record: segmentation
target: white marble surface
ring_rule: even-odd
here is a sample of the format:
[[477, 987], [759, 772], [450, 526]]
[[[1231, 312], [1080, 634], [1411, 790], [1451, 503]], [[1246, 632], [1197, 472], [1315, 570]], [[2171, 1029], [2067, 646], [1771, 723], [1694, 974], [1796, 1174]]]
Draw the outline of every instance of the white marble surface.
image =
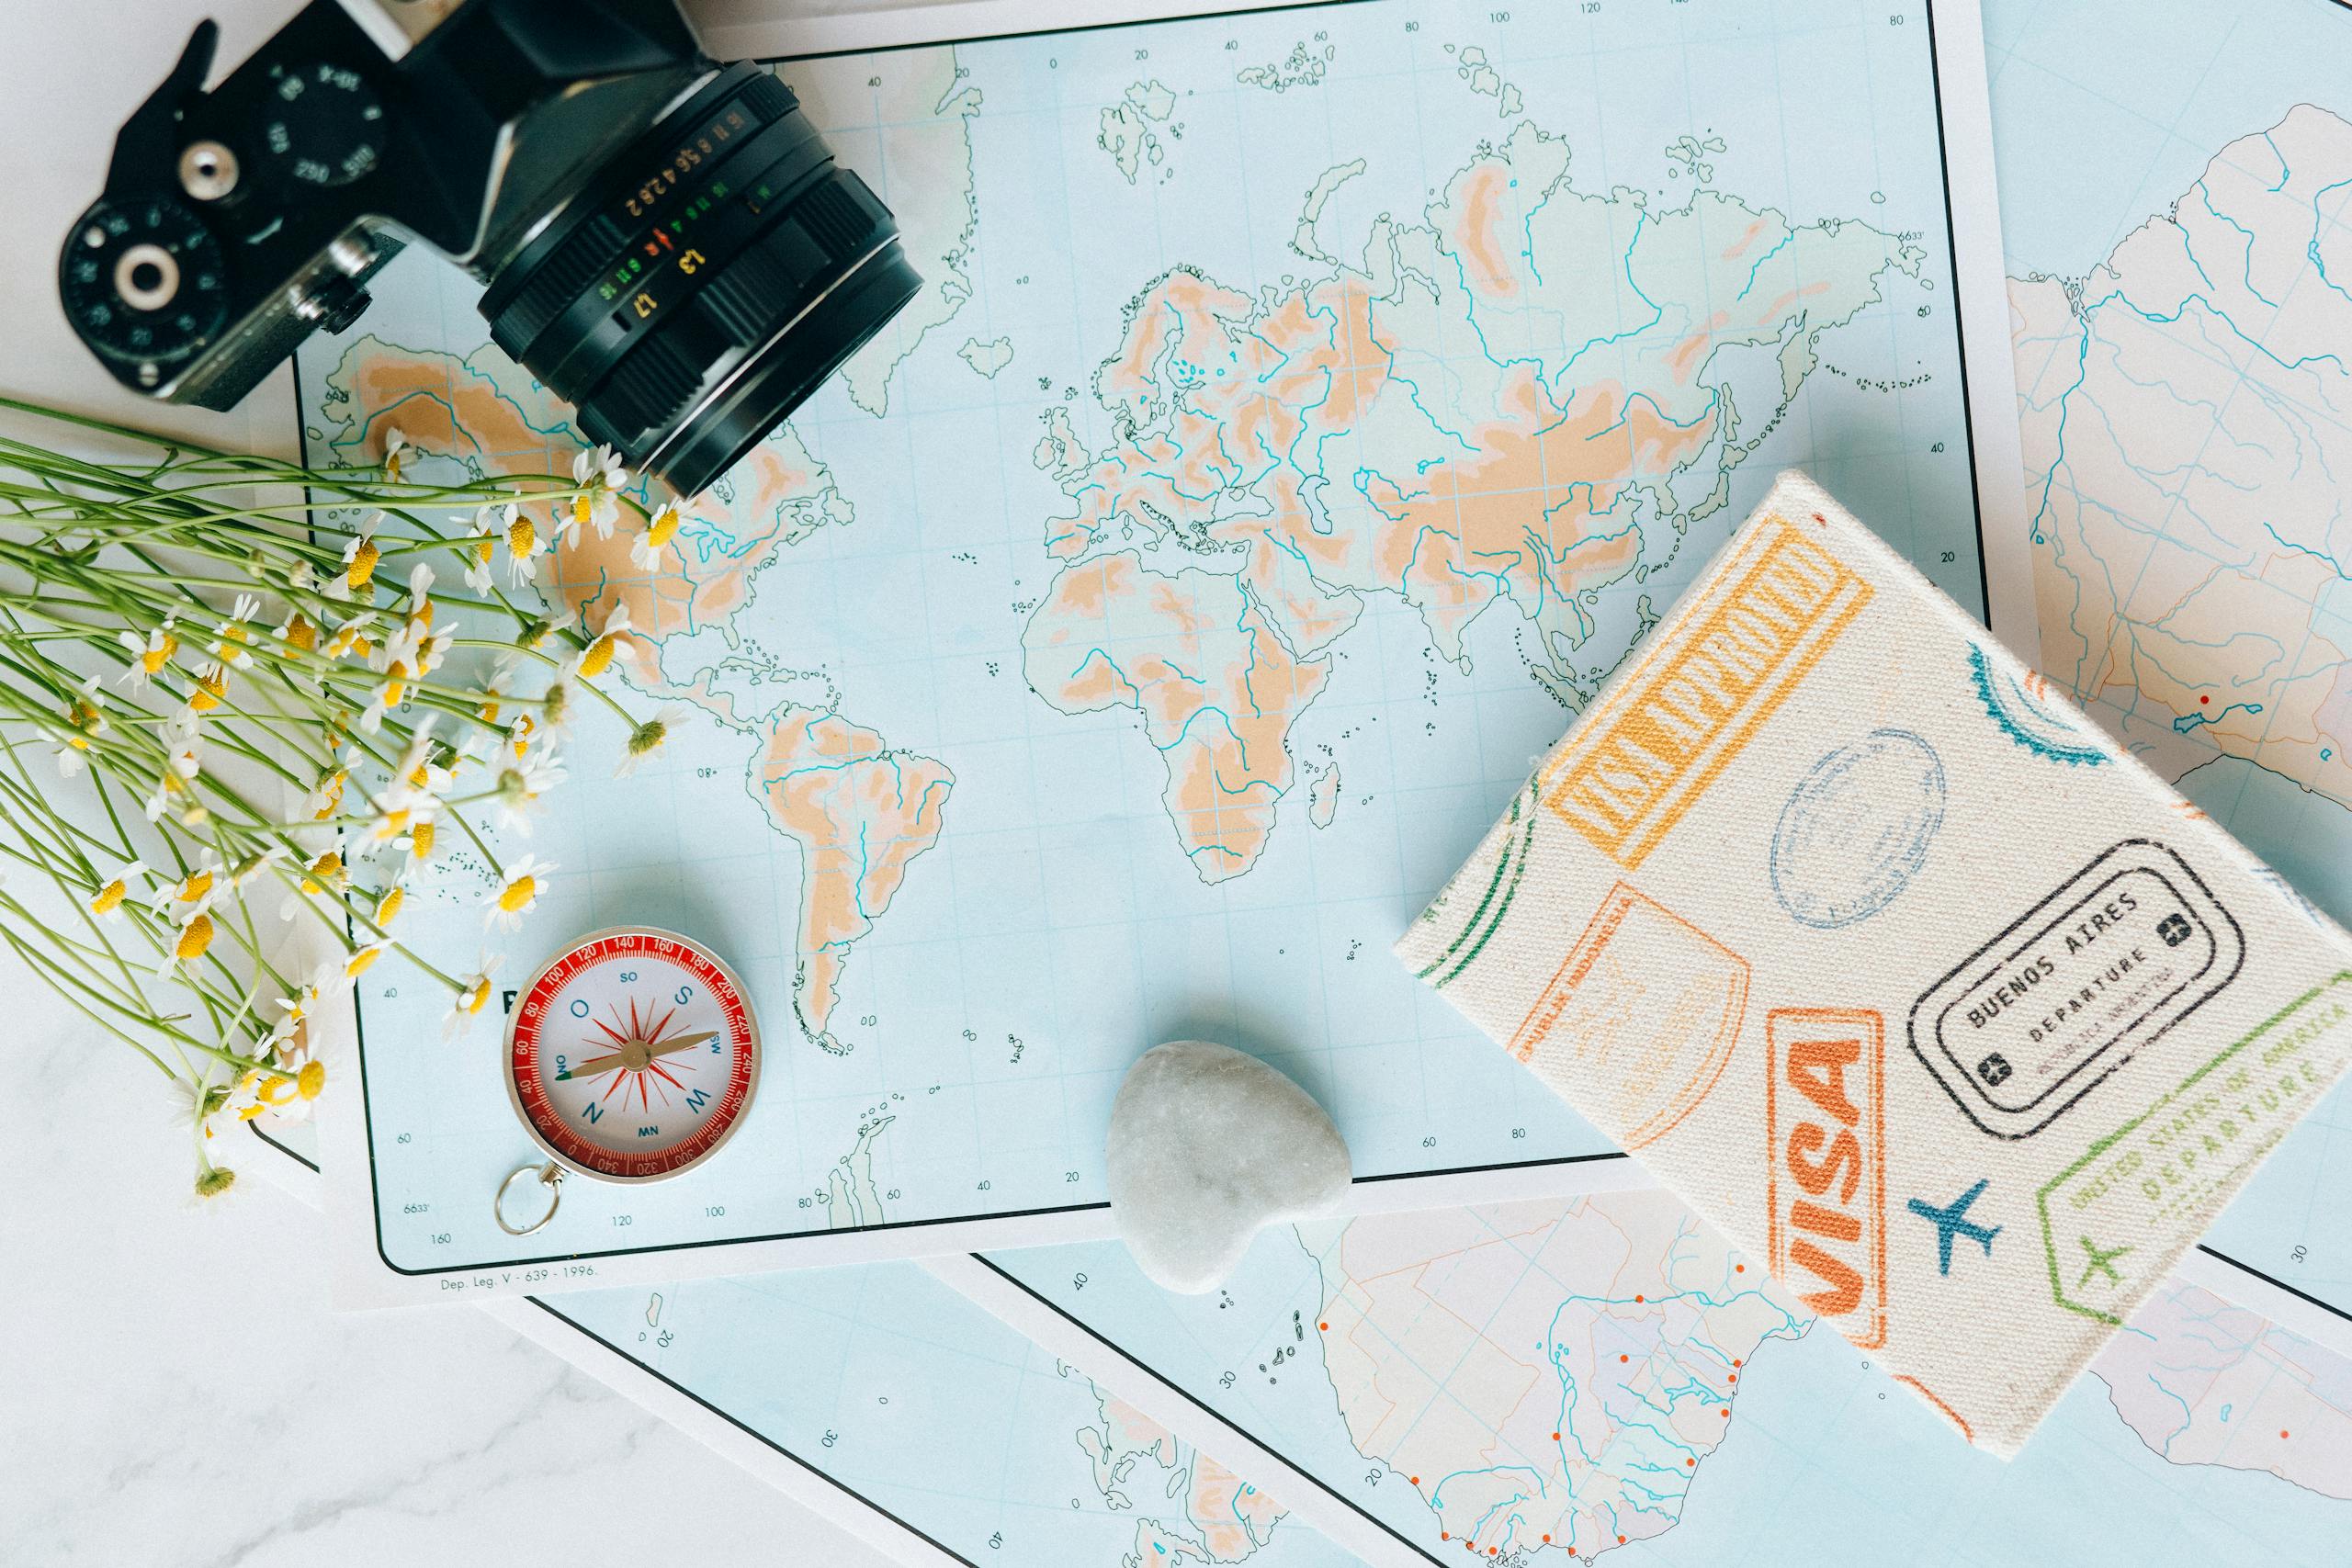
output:
[[[691, 1439], [467, 1307], [340, 1316], [326, 1308], [317, 1213], [257, 1180], [201, 1209], [189, 1197], [192, 1162], [153, 1069], [69, 1014], [14, 964], [0, 958], [0, 1055], [10, 1121], [0, 1156], [0, 1564], [342, 1568], [460, 1561], [506, 1567], [697, 1562], [865, 1565], [883, 1559]], [[223, 22], [222, 60], [233, 62], [299, 7], [299, 0], [13, 0], [0, 65], [0, 268], [19, 281], [0, 326], [0, 387], [239, 443], [255, 430], [291, 433], [281, 382], [230, 417], [153, 408], [119, 394], [67, 333], [51, 283], [58, 237], [99, 186], [118, 120], [166, 71], [199, 17]]]

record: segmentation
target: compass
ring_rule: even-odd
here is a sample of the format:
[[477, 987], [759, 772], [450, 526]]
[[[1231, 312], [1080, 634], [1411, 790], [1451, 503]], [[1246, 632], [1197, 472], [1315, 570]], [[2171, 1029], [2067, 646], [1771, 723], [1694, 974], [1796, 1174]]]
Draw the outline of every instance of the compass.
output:
[[[552, 1219], [566, 1172], [619, 1183], [643, 1183], [673, 1178], [707, 1161], [740, 1126], [756, 1089], [759, 1063], [757, 1026], [740, 981], [721, 960], [690, 938], [651, 928], [624, 927], [592, 932], [559, 953], [533, 975], [508, 1018], [504, 1073], [512, 1106], [548, 1161], [521, 1166], [503, 1182], [493, 1207], [500, 1225], [513, 1235], [527, 1234]], [[546, 1214], [520, 1227], [509, 1221], [503, 1204], [515, 1182], [533, 1176], [549, 1190]]]

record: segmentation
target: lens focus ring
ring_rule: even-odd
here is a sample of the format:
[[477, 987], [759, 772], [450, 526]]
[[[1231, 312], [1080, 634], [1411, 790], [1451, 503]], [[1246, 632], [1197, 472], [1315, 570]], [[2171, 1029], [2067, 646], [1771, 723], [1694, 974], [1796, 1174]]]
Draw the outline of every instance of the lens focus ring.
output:
[[595, 176], [576, 200], [492, 279], [481, 303], [496, 341], [552, 390], [577, 402], [581, 430], [685, 495], [698, 491], [746, 453], [920, 289], [888, 209], [854, 174], [840, 168], [786, 87], [762, 69], [743, 63], [723, 70]]

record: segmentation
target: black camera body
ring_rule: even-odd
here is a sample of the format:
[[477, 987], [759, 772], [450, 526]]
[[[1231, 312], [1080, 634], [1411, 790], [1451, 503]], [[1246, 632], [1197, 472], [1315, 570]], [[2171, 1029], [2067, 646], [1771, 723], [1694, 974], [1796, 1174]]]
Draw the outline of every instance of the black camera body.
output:
[[145, 395], [220, 410], [234, 405], [316, 329], [341, 332], [367, 309], [371, 276], [412, 240], [435, 248], [487, 286], [481, 306], [500, 345], [579, 410], [582, 432], [688, 495], [732, 465], [920, 288], [887, 209], [825, 146], [781, 81], [753, 65], [719, 66], [706, 57], [675, 0], [315, 0], [209, 92], [217, 28], [200, 24], [174, 72], [120, 129], [103, 196], [75, 221], [60, 255], [60, 294], [74, 329], [121, 383]]

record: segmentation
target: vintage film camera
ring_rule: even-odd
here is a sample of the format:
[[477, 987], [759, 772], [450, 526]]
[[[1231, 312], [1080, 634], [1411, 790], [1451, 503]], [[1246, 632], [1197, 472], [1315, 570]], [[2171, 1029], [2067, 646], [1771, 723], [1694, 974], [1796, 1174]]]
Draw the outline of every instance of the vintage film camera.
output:
[[712, 62], [673, 0], [315, 0], [217, 86], [206, 91], [218, 28], [199, 25], [175, 71], [120, 129], [103, 196], [75, 221], [60, 255], [60, 292], [74, 329], [122, 384], [150, 396], [216, 409], [232, 407], [318, 327], [339, 333], [368, 308], [368, 279], [412, 239], [436, 249], [486, 286], [480, 305], [498, 345], [578, 409], [580, 429], [684, 496], [699, 491], [746, 453], [910, 299], [920, 286], [888, 210], [854, 172], [841, 168], [785, 85], [757, 66]]

